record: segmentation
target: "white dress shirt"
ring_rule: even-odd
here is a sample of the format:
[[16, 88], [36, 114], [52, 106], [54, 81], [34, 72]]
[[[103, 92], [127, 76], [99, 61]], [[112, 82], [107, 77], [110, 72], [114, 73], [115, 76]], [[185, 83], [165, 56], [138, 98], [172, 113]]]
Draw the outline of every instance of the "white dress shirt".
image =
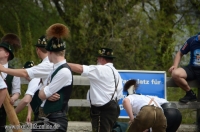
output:
[[[47, 85], [44, 88], [44, 92], [46, 96], [46, 98], [48, 98], [55, 93], [59, 91], [59, 90], [65, 86], [71, 85], [72, 81], [72, 75], [71, 71], [67, 68], [63, 68], [59, 70], [55, 76], [53, 78], [51, 82], [51, 76], [54, 71], [61, 65], [67, 62], [65, 61], [67, 60], [64, 60], [60, 62], [55, 64], [54, 64], [53, 68], [54, 66], [53, 70], [46, 81], [45, 81], [44, 85]], [[45, 100], [44, 100], [41, 106], [42, 107], [43, 107], [45, 102], [47, 101]]]
[[28, 87], [27, 90], [25, 94], [28, 94], [32, 96], [33, 97], [35, 93], [39, 88], [38, 85], [40, 81], [40, 78], [34, 78], [28, 83]]
[[37, 65], [30, 68], [25, 69], [27, 72], [30, 78], [30, 79], [37, 78], [41, 78], [42, 82], [43, 83], [38, 84], [38, 88], [35, 88], [32, 90], [35, 91], [35, 89], [37, 89], [36, 91], [39, 89], [43, 88], [45, 86], [44, 83], [47, 79], [49, 74], [50, 74], [53, 69], [53, 63], [50, 62], [48, 58], [48, 57], [49, 56], [45, 57], [41, 63]]
[[[158, 104], [158, 107], [162, 109], [160, 105], [161, 102], [168, 102], [164, 99], [162, 99], [155, 96], [149, 96], [143, 95], [131, 94], [133, 95], [129, 95], [125, 98], [128, 98], [130, 101], [131, 107], [132, 105], [132, 110], [134, 114], [134, 115], [138, 115], [138, 114], [140, 110], [143, 106], [148, 105], [152, 97], [153, 99], [154, 97], [154, 101], [152, 101], [150, 105], [152, 105], [157, 106]], [[155, 103], [156, 101], [156, 105]]]
[[39, 64], [30, 68], [27, 68], [26, 70], [30, 78], [30, 79], [37, 78], [42, 78], [42, 82], [44, 82], [47, 78], [50, 73], [53, 69], [53, 63], [50, 62], [48, 58], [48, 55], [47, 57], [43, 59], [43, 61]]
[[8, 87], [7, 86], [5, 82], [2, 78], [1, 76], [0, 78], [0, 89], [4, 89]]
[[[81, 75], [89, 78], [90, 84], [89, 97], [90, 95], [91, 104], [97, 106], [102, 106], [107, 103], [111, 100], [113, 94], [114, 94], [113, 99], [114, 99], [117, 97], [118, 100], [122, 98], [123, 96], [123, 92], [122, 80], [117, 70], [113, 67], [113, 63], [108, 63], [104, 65], [91, 65], [89, 66], [83, 65], [83, 72]], [[117, 90], [114, 95], [115, 88], [115, 84], [116, 82]], [[114, 77], [113, 72], [114, 71], [115, 76], [115, 80]]]
[[[12, 90], [11, 94], [13, 94], [17, 93], [21, 94], [21, 88], [20, 90], [21, 86], [21, 82], [20, 77], [13, 76], [12, 85]], [[5, 79], [7, 75], [7, 73], [1, 72], [3, 78], [5, 81]], [[8, 63], [7, 63], [3, 65], [5, 68], [8, 68]]]

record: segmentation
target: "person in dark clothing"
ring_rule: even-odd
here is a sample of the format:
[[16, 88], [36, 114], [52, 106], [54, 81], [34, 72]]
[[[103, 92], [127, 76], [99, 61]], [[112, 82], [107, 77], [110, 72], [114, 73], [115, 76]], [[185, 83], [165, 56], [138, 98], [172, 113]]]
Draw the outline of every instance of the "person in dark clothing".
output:
[[[174, 59], [173, 65], [169, 68], [169, 72], [171, 73], [172, 78], [178, 86], [186, 92], [185, 96], [179, 99], [179, 102], [184, 103], [188, 103], [190, 100], [190, 102], [197, 101], [197, 99], [196, 95], [192, 89], [190, 87], [187, 82], [187, 81], [192, 80], [197, 80], [200, 84], [200, 34], [197, 34], [187, 39], [187, 40], [181, 48], [177, 53]], [[181, 60], [181, 58], [189, 52], [190, 52], [190, 60], [188, 65], [187, 66], [179, 67], [179, 64]]]

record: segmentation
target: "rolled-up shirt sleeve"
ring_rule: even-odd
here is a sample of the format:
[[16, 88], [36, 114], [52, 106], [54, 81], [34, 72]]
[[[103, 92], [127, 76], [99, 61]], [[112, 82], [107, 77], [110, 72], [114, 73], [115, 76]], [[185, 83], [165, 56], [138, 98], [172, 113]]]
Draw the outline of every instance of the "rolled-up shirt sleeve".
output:
[[51, 96], [52, 95], [53, 95], [52, 91], [51, 93], [48, 86], [47, 85], [44, 89], [44, 92], [47, 98]]
[[39, 78], [35, 78], [31, 80], [28, 85], [28, 88], [25, 94], [29, 94], [29, 95], [33, 96], [38, 89], [39, 89], [39, 85], [38, 85], [40, 81], [40, 79]]
[[90, 67], [85, 65], [83, 65], [83, 73], [80, 75], [84, 76], [88, 76], [90, 69]]
[[52, 80], [49, 84], [50, 85], [45, 86], [44, 88], [44, 92], [46, 96], [46, 98], [48, 98], [52, 95], [57, 92], [62, 88], [65, 86], [71, 85], [72, 79], [72, 75], [69, 69], [67, 68], [62, 68], [62, 69], [58, 71], [58, 73], [54, 76]]
[[45, 63], [41, 63], [37, 65], [30, 68], [24, 69], [26, 70], [28, 74], [31, 79], [36, 78], [46, 78], [50, 73], [51, 69], [53, 69], [53, 65], [52, 64], [48, 62], [43, 62]]
[[12, 86], [12, 94], [18, 93], [21, 94], [21, 82], [20, 77], [13, 76], [15, 77], [13, 77]]
[[87, 77], [92, 80], [99, 79], [100, 76], [101, 78], [101, 70], [100, 66], [95, 65], [91, 65], [89, 66], [83, 65], [83, 74], [82, 72], [81, 76]]

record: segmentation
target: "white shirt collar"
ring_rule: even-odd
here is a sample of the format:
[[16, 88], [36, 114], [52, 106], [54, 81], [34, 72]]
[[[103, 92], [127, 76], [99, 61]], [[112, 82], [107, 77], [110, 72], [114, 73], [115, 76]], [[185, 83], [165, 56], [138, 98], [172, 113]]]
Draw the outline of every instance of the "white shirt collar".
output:
[[5, 68], [8, 68], [8, 63], [7, 63], [3, 65]]
[[56, 69], [61, 65], [65, 63], [66, 63], [66, 59], [64, 59], [64, 60], [57, 63], [53, 65], [53, 69], [55, 70]]
[[104, 65], [113, 66], [113, 63], [107, 63]]
[[49, 61], [48, 55], [47, 57], [45, 57], [42, 61], [42, 62]]

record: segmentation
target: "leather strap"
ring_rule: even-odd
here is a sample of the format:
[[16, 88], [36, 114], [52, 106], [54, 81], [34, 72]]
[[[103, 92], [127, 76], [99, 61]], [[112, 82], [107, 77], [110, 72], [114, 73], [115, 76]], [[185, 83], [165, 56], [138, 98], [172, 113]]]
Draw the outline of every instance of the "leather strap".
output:
[[153, 101], [158, 108], [158, 104], [154, 101], [154, 98], [150, 98], [149, 96], [150, 100], [148, 104], [149, 106]]
[[110, 67], [113, 73], [115, 85], [115, 90], [111, 98], [111, 101], [113, 99], [114, 95], [117, 90], [117, 89], [119, 82], [119, 78], [116, 86], [116, 79], [113, 69], [109, 66], [107, 67]]

